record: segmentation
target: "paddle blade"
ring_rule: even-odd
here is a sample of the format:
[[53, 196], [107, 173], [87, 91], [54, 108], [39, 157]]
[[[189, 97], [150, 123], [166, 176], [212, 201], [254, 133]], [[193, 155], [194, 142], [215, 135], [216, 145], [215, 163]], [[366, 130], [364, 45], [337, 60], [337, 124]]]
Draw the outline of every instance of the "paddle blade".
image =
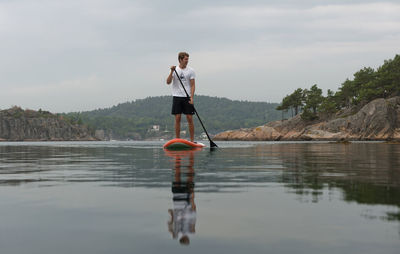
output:
[[210, 146], [211, 148], [218, 147], [211, 139], [210, 142]]

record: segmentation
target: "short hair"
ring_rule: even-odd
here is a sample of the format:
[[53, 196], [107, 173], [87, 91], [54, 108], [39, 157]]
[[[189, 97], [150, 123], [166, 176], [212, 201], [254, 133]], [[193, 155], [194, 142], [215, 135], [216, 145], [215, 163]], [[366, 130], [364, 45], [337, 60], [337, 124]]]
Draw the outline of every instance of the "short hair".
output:
[[179, 240], [180, 244], [183, 245], [188, 245], [190, 244], [190, 240], [188, 236], [186, 235], [182, 236]]
[[185, 57], [189, 57], [189, 54], [186, 52], [180, 52], [178, 55], [178, 61], [179, 61], [185, 58]]

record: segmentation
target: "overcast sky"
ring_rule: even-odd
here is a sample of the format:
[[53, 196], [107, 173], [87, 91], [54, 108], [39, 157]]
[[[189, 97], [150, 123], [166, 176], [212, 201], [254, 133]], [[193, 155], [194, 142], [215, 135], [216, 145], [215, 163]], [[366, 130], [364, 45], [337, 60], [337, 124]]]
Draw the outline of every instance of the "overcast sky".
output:
[[144, 0], [0, 0], [0, 108], [4, 109], [15, 105], [36, 110], [40, 108], [56, 112], [80, 111], [108, 107], [124, 102], [147, 97], [170, 94], [170, 87], [164, 84], [170, 65], [176, 65], [178, 51], [187, 51], [190, 55], [190, 64], [196, 71], [196, 94], [255, 101], [280, 102], [284, 96], [299, 87], [304, 88], [317, 84], [326, 92], [327, 88], [336, 90], [346, 78], [352, 78], [352, 74], [365, 66], [376, 67], [382, 65], [385, 59], [391, 59], [400, 52], [400, 1], [294, 0], [249, 1], [237, 0], [218, 1], [214, 0], [158, 1]]

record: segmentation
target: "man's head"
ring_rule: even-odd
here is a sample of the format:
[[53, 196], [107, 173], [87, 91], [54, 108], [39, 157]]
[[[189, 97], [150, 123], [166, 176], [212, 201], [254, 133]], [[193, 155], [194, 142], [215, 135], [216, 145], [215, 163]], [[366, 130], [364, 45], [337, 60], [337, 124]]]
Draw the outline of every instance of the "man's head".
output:
[[178, 55], [178, 59], [180, 66], [181, 67], [185, 68], [187, 66], [189, 59], [189, 54], [185, 52], [180, 52]]
[[181, 237], [179, 241], [181, 245], [188, 245], [190, 244], [190, 240], [188, 236], [186, 235], [185, 235]]

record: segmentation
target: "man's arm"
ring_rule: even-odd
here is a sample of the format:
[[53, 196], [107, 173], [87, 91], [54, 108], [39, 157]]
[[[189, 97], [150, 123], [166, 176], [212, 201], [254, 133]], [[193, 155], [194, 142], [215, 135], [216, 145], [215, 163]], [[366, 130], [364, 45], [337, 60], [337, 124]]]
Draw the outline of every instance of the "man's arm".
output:
[[190, 100], [190, 104], [191, 104], [195, 103], [193, 101], [195, 90], [195, 79], [191, 79], [190, 82], [191, 89]]
[[174, 69], [175, 71], [176, 66], [171, 66], [170, 68], [171, 70], [169, 76], [168, 76], [166, 81], [167, 85], [170, 85], [172, 81], [173, 77]]

